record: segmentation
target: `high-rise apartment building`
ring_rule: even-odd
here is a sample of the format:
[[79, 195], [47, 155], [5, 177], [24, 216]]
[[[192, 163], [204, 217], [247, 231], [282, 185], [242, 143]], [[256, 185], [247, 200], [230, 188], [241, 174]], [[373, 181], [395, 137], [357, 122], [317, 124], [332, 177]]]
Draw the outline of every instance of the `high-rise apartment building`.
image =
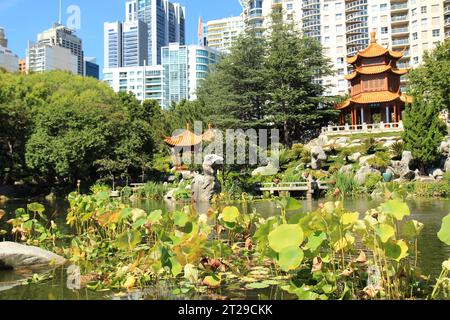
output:
[[[376, 31], [379, 43], [389, 49], [404, 52], [403, 58], [397, 63], [399, 68], [415, 67], [421, 63], [425, 51], [432, 49], [450, 35], [450, 0], [297, 0], [242, 0], [244, 20], [248, 28], [255, 28], [258, 33], [264, 32], [269, 24], [271, 9], [281, 9], [286, 20], [293, 21], [300, 32], [307, 36], [313, 37], [323, 44], [325, 55], [331, 59], [337, 76], [327, 77], [319, 80], [327, 87], [326, 95], [341, 95], [348, 92], [348, 85], [342, 76], [350, 71], [345, 58], [355, 54], [369, 45], [370, 39], [370, 32]], [[401, 89], [405, 89], [405, 78]]]
[[78, 62], [78, 57], [72, 53], [69, 49], [60, 46], [43, 43], [36, 43], [34, 44], [30, 42], [27, 51], [26, 63], [27, 73], [34, 72], [42, 72], [58, 70], [68, 71], [77, 75], [79, 69]]
[[141, 66], [147, 63], [148, 58], [147, 43], [147, 37], [148, 33], [147, 24], [140, 20], [136, 20], [123, 23], [122, 30], [122, 67], [137, 66]]
[[122, 22], [114, 22], [112, 23], [104, 23], [104, 68], [117, 68], [122, 67]]
[[149, 99], [158, 101], [159, 105], [163, 105], [163, 70], [162, 66], [136, 66], [138, 67], [115, 68], [106, 68], [104, 71], [104, 77], [103, 81], [107, 83], [115, 92], [130, 92], [134, 94], [138, 100], [142, 101]]
[[80, 76], [84, 74], [84, 55], [82, 41], [79, 37], [76, 36], [74, 31], [71, 29], [58, 23], [54, 23], [52, 28], [43, 32], [38, 35], [38, 39], [37, 43], [52, 46], [60, 46], [58, 47], [69, 49], [73, 55], [77, 57], [77, 72]]
[[163, 108], [168, 108], [172, 102], [178, 103], [184, 100], [195, 100], [197, 97], [197, 89], [200, 84], [207, 76], [210, 70], [211, 65], [216, 64], [220, 56], [218, 51], [212, 48], [195, 45], [181, 45], [177, 43], [171, 43], [170, 45], [162, 48], [162, 66], [164, 71], [163, 78], [164, 87]]
[[206, 43], [208, 47], [214, 48], [222, 52], [228, 52], [232, 45], [234, 41], [241, 33], [244, 29], [244, 22], [242, 16], [235, 17], [231, 17], [217, 20], [211, 20], [206, 23]]
[[185, 43], [185, 8], [176, 3], [172, 3], [167, 0], [136, 0], [136, 6], [132, 5], [131, 1], [127, 2], [127, 10], [136, 8], [137, 12], [136, 14], [127, 12], [127, 17], [134, 17], [141, 20], [147, 24], [148, 30], [148, 59], [149, 65], [156, 65], [161, 63], [161, 48], [175, 42], [183, 44]]
[[8, 43], [7, 39], [5, 35], [4, 29], [0, 27], [0, 68], [4, 68], [6, 71], [11, 72], [17, 72], [19, 68], [19, 59], [17, 55], [13, 53], [10, 49], [7, 48]]

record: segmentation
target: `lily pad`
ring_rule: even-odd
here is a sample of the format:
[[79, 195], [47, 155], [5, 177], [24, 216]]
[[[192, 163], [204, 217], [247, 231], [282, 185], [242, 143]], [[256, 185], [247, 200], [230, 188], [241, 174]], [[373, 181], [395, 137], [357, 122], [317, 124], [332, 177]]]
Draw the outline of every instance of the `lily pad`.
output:
[[381, 208], [382, 212], [388, 215], [393, 216], [396, 220], [401, 221], [406, 216], [410, 216], [410, 210], [406, 203], [402, 201], [398, 200], [391, 200], [381, 205]]
[[304, 256], [304, 254], [302, 250], [297, 246], [291, 246], [293, 247], [288, 247], [283, 249], [279, 254], [279, 257], [278, 262], [282, 270], [286, 272], [297, 269], [300, 265], [303, 260]]
[[246, 285], [246, 288], [251, 289], [265, 289], [269, 287], [270, 287], [270, 285], [263, 282], [253, 282], [255, 283], [250, 283]]
[[438, 238], [443, 242], [448, 245], [450, 245], [450, 214], [443, 218], [442, 222], [442, 226], [439, 232], [438, 233]]
[[237, 222], [237, 220], [240, 214], [238, 209], [235, 207], [225, 207], [222, 213], [222, 217], [223, 221], [231, 223], [233, 223]]
[[354, 224], [359, 218], [359, 212], [355, 212], [351, 213], [350, 212], [348, 213], [344, 213], [341, 218], [341, 222], [343, 225], [347, 225]]
[[299, 225], [293, 225], [285, 224], [278, 227], [269, 234], [268, 238], [270, 247], [275, 251], [279, 253], [285, 248], [294, 247], [299, 247], [304, 239], [304, 235], [302, 230]]
[[380, 224], [374, 227], [376, 233], [380, 238], [383, 243], [386, 243], [390, 238], [394, 237], [395, 233], [395, 231], [393, 227], [389, 225], [385, 224]]

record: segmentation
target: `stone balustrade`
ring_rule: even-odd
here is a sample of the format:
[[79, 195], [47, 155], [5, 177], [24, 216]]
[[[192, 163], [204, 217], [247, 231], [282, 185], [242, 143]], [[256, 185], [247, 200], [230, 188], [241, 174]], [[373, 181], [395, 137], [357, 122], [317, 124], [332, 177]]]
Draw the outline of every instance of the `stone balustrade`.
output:
[[403, 122], [401, 121], [396, 123], [383, 123], [383, 122], [372, 124], [368, 124], [364, 123], [359, 125], [351, 125], [347, 124], [342, 126], [330, 126], [322, 128], [322, 135], [350, 134], [373, 133], [396, 132], [400, 132], [404, 131]]

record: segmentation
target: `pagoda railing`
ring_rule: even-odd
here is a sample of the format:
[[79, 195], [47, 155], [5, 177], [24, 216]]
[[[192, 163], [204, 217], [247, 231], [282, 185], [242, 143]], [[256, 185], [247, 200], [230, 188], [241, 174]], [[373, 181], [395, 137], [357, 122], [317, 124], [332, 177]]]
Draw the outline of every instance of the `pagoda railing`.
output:
[[382, 122], [373, 124], [369, 124], [351, 125], [347, 124], [342, 126], [330, 126], [322, 128], [322, 134], [325, 135], [348, 134], [374, 133], [393, 132], [400, 132], [404, 131], [404, 127], [402, 121], [394, 123], [386, 123]]

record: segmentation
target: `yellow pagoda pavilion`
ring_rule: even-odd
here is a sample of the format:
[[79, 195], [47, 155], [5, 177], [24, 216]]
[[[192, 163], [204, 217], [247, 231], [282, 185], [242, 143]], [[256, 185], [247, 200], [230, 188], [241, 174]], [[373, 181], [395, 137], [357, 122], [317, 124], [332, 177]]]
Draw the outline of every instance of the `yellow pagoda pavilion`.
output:
[[411, 103], [412, 99], [400, 91], [400, 77], [408, 73], [408, 69], [397, 69], [397, 61], [403, 57], [403, 52], [392, 51], [376, 43], [376, 33], [372, 31], [370, 45], [365, 49], [359, 52], [355, 56], [347, 58], [347, 62], [353, 66], [353, 72], [344, 78], [351, 83], [350, 98], [337, 106], [337, 110], [341, 110], [340, 119], [340, 124], [344, 125], [349, 117], [353, 126], [365, 124], [373, 124], [375, 114], [379, 114], [380, 121], [384, 123], [399, 123], [402, 119], [402, 114], [405, 108], [405, 103]]

